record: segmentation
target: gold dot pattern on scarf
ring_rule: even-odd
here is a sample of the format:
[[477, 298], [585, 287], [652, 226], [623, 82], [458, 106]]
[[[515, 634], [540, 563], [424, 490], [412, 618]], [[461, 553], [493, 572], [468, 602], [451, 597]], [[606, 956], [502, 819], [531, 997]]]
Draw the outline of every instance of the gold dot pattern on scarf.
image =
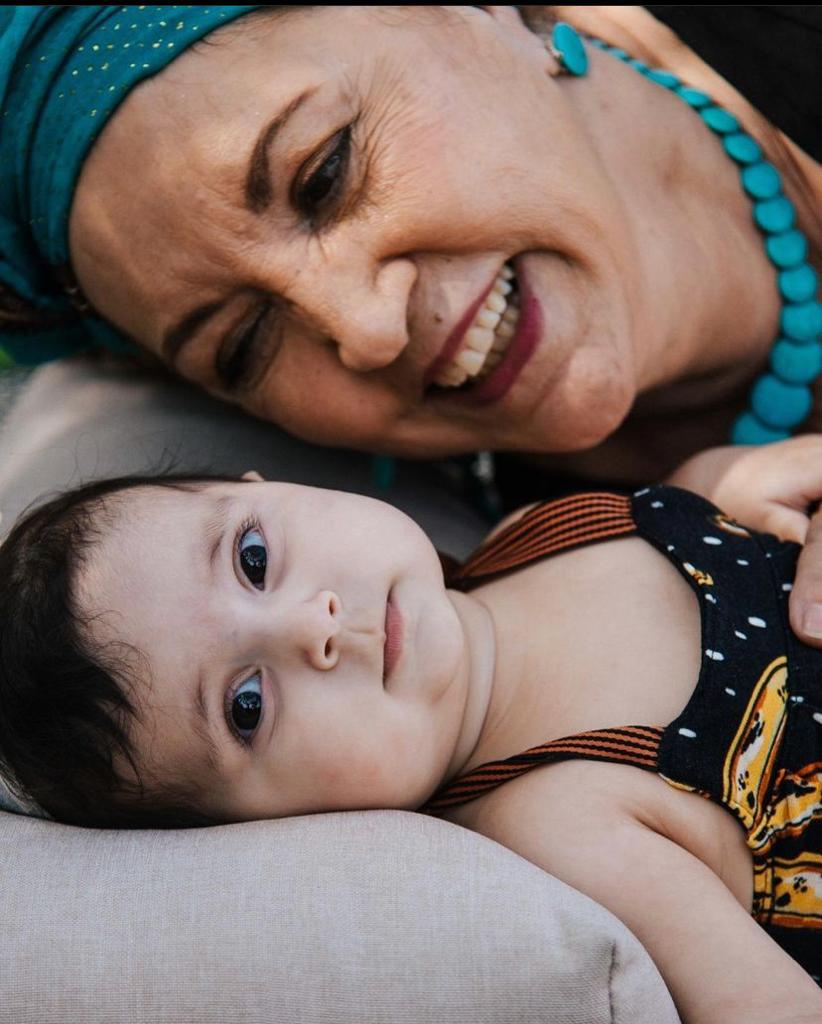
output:
[[[167, 64], [167, 51], [177, 48], [175, 41], [167, 39], [168, 33], [197, 33], [201, 30], [200, 18], [192, 24], [187, 23], [186, 18], [195, 12], [203, 18], [212, 14], [212, 8], [170, 6], [158, 6], [153, 9], [160, 16], [156, 22], [150, 21], [146, 23], [118, 21], [111, 25], [101, 25], [98, 32], [125, 32], [116, 43], [99, 42], [79, 45], [76, 49], [77, 54], [84, 55], [88, 52], [105, 59], [100, 63], [82, 63], [70, 69], [70, 76], [77, 79], [85, 74], [105, 73], [112, 70], [113, 51], [135, 49], [157, 51], [164, 54], [160, 68]], [[131, 86], [131, 82], [110, 84], [102, 78], [96, 95], [104, 98], [104, 103], [88, 109], [87, 117], [97, 119], [101, 113], [108, 113], [109, 107], [105, 105], [105, 99], [113, 103], [116, 99], [111, 94]], [[144, 40], [134, 40], [126, 37], [127, 32], [151, 30], [155, 28], [162, 31], [159, 37], [148, 45]], [[127, 65], [130, 70], [140, 69], [150, 71], [153, 64], [148, 60], [133, 60]], [[76, 90], [71, 89], [68, 93], [64, 90], [57, 94], [58, 99], [76, 95]], [[121, 15], [131, 14], [135, 8], [120, 7]], [[171, 11], [177, 19], [172, 25], [167, 19]], [[217, 16], [221, 22], [227, 17], [224, 12], [218, 12]], [[139, 6], [136, 10], [145, 11], [152, 9], [146, 6]], [[42, 63], [48, 59], [45, 54], [38, 58]]]

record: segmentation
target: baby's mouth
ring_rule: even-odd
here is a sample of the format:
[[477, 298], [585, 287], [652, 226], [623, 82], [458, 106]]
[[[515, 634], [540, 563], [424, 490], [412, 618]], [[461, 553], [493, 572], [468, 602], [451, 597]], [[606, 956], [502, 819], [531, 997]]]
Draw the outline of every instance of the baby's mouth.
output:
[[487, 377], [502, 361], [516, 332], [519, 316], [519, 291], [514, 269], [506, 262], [502, 267], [492, 287], [465, 334], [457, 351], [432, 377], [432, 386], [437, 389], [469, 390], [471, 386]]

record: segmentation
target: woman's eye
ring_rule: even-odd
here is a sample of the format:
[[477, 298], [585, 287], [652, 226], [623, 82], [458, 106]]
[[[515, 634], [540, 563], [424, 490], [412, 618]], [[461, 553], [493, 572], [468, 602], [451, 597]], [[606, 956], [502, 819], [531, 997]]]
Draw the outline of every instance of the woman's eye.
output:
[[262, 589], [264, 585], [267, 563], [267, 553], [264, 540], [258, 529], [250, 528], [242, 534], [238, 547], [239, 563], [244, 574], [256, 589]]
[[257, 672], [243, 683], [232, 696], [229, 714], [233, 728], [243, 740], [248, 740], [258, 726], [262, 710], [261, 677]]
[[324, 205], [332, 195], [337, 193], [344, 178], [350, 153], [351, 133], [351, 126], [347, 126], [336, 135], [336, 143], [331, 153], [320, 166], [296, 192], [296, 204], [299, 211], [309, 218], [315, 215], [320, 207]]

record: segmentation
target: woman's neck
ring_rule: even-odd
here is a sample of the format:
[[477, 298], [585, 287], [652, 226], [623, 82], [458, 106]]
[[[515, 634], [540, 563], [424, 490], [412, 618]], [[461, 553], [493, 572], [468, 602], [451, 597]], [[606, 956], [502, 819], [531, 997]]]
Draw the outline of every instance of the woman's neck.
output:
[[[777, 129], [724, 78], [704, 61], [667, 26], [657, 20], [642, 6], [553, 6], [548, 8], [554, 17], [568, 21], [580, 29], [628, 52], [650, 65], [665, 68], [689, 84], [704, 91], [732, 113], [756, 134], [767, 156], [786, 176], [786, 193], [798, 207], [800, 226], [809, 233], [813, 255], [818, 265], [822, 254], [822, 223], [817, 212], [822, 206], [822, 166], [782, 132]], [[804, 178], [805, 191], [795, 185], [795, 171]], [[796, 168], [789, 166], [792, 160]]]
[[[631, 307], [637, 311], [634, 325], [637, 394], [653, 393], [664, 402], [686, 379], [711, 378], [715, 402], [736, 395], [763, 363], [776, 335], [781, 304], [773, 270], [752, 217], [751, 201], [741, 186], [737, 167], [691, 109], [668, 90], [653, 83], [607, 53], [590, 48], [590, 70], [584, 84], [571, 81], [564, 91], [625, 208], [632, 231], [636, 263], [631, 277], [637, 284]], [[640, 49], [612, 8], [573, 8], [576, 24], [634, 52]], [[759, 116], [718, 75], [715, 82], [697, 81], [738, 114], [746, 126]], [[687, 54], [669, 31], [636, 7], [627, 14], [632, 23], [644, 18], [673, 41]], [[640, 58], [657, 63], [644, 33]], [[686, 75], [678, 65], [673, 73]]]

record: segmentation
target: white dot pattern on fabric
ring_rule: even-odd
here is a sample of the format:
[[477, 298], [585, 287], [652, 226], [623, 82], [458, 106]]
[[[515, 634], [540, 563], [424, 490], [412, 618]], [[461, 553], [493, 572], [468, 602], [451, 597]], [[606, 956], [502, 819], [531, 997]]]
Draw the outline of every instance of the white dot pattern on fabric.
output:
[[736, 692], [734, 689], [726, 687], [725, 689], [725, 693], [731, 696], [736, 696]]
[[790, 700], [795, 703], [804, 703], [804, 697], [800, 695], [791, 696]]
[[712, 594], [706, 593], [705, 597], [707, 601], [713, 604], [717, 604], [717, 600]]
[[747, 640], [747, 635], [740, 631], [736, 630], [734, 632], [737, 637], [743, 640]]
[[737, 564], [741, 565], [742, 566], [747, 566], [749, 565], [749, 561], [744, 559], [737, 559]]
[[696, 732], [690, 729], [686, 728], [679, 728], [678, 733], [684, 737], [689, 738], [696, 738], [697, 734]]
[[794, 586], [790, 583], [783, 583], [781, 588], [783, 592], [788, 592], [792, 591], [792, 586]]
[[822, 713], [819, 712], [815, 712], [812, 717], [813, 717], [813, 720], [819, 724], [822, 724]]
[[650, 488], [645, 488], [634, 492], [634, 497], [640, 497], [645, 495], [650, 492]]
[[664, 504], [660, 501], [656, 501], [651, 503], [651, 507], [655, 509], [658, 509], [664, 507]]
[[767, 625], [765, 621], [759, 617], [751, 616], [747, 620], [750, 625], [760, 628], [767, 628]]
[[724, 661], [724, 655], [720, 652], [708, 649], [706, 649], [705, 653], [708, 658], [715, 661]]
[[675, 548], [674, 545], [669, 545], [671, 544], [667, 545], [667, 551], [672, 552], [676, 549]]
[[711, 536], [703, 536], [703, 542], [709, 545], [718, 546], [722, 544], [721, 539]]

